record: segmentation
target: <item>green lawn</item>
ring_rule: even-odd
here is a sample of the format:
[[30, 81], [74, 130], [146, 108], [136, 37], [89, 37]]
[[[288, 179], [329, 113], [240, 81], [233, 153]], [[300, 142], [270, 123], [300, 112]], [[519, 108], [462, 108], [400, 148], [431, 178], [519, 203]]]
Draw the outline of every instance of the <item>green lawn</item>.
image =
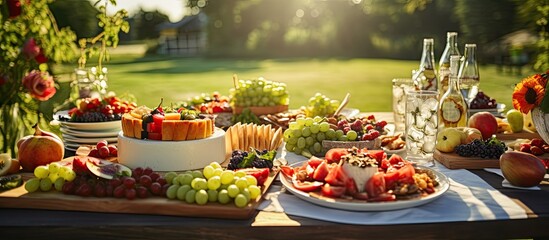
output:
[[[157, 105], [160, 98], [164, 97], [164, 103], [177, 102], [204, 92], [218, 91], [226, 96], [232, 85], [232, 74], [237, 74], [240, 79], [250, 79], [262, 76], [268, 79], [286, 83], [290, 92], [291, 108], [297, 108], [307, 103], [308, 98], [319, 92], [335, 99], [342, 99], [347, 92], [351, 93], [351, 100], [348, 106], [363, 111], [391, 111], [391, 79], [410, 76], [412, 69], [417, 68], [419, 61], [411, 61], [380, 59], [268, 59], [264, 60], [179, 58], [131, 58], [125, 57], [116, 61], [117, 56], [113, 56], [113, 62], [107, 64], [109, 71], [109, 89], [119, 94], [130, 93], [137, 97], [139, 105], [146, 105], [150, 107]], [[481, 80], [480, 88], [488, 95], [507, 105], [508, 110], [511, 105], [511, 96], [514, 84], [520, 80], [522, 76], [498, 73], [495, 66], [481, 66], [480, 70]]]

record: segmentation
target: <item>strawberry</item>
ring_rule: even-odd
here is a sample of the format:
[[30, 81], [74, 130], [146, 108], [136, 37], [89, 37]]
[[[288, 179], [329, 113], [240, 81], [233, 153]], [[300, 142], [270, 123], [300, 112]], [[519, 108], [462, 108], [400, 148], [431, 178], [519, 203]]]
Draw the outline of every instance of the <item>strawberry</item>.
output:
[[544, 165], [546, 170], [546, 173], [549, 173], [549, 159], [546, 158], [542, 159], [540, 157], [540, 159]]
[[531, 146], [530, 150], [532, 154], [537, 156], [541, 155], [545, 153], [543, 149], [537, 146]]

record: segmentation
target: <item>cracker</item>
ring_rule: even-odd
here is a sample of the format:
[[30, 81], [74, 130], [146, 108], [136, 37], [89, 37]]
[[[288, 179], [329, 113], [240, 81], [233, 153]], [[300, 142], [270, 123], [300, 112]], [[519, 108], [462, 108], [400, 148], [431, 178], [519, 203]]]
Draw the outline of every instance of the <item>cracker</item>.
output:
[[263, 134], [264, 134], [263, 139], [265, 149], [269, 150], [273, 150], [271, 148], [271, 141], [273, 136], [272, 129], [271, 125], [269, 124], [270, 125], [266, 125]]
[[231, 134], [232, 139], [232, 143], [233, 149], [234, 150], [240, 149], [240, 145], [242, 140], [241, 140], [239, 136], [241, 133], [241, 127], [240, 123], [237, 123], [237, 124], [233, 126], [233, 130]]
[[271, 140], [271, 149], [275, 150], [278, 149], [281, 143], [282, 138], [282, 133], [281, 128], [278, 128], [274, 133], [274, 134]]
[[249, 130], [248, 135], [248, 143], [249, 147], [252, 147], [257, 148], [257, 142], [256, 138], [257, 130], [257, 126], [254, 124], [250, 124], [249, 128], [247, 129]]

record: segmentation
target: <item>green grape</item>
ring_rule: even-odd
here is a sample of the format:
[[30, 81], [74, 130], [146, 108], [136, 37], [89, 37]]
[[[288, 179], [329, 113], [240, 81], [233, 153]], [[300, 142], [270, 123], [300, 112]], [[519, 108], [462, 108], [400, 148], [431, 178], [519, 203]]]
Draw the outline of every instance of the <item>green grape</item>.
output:
[[299, 155], [300, 154], [302, 153], [303, 149], [304, 148], [300, 148], [296, 146], [293, 151], [294, 153]]
[[65, 179], [63, 177], [59, 177], [55, 180], [54, 185], [54, 187], [56, 191], [62, 191], [63, 186], [65, 182]]
[[246, 178], [238, 178], [235, 182], [235, 184], [240, 190], [245, 189], [248, 187], [248, 182]]
[[320, 132], [327, 132], [330, 128], [330, 124], [327, 122], [322, 122], [319, 124], [319, 128]]
[[213, 190], [209, 189], [210, 190], [207, 190], [208, 197], [208, 201], [211, 202], [217, 202], [218, 200], [218, 194], [219, 194], [217, 190]]
[[180, 185], [191, 185], [191, 183], [194, 178], [191, 174], [187, 173], [182, 173], [184, 174], [179, 174], [177, 178]]
[[76, 178], [76, 173], [71, 169], [67, 167], [64, 167], [59, 170], [64, 173], [63, 175], [65, 176], [62, 176], [66, 181], [71, 182]]
[[336, 138], [336, 134], [335, 130], [331, 129], [330, 128], [327, 132], [326, 130], [326, 136], [328, 139], [332, 139]]
[[295, 149], [295, 145], [296, 144], [286, 143], [285, 148], [287, 151], [292, 152], [293, 152], [294, 147]]
[[306, 141], [306, 147], [312, 146], [314, 144], [315, 140], [313, 137], [310, 136], [305, 139]]
[[207, 191], [205, 190], [200, 190], [195, 193], [195, 202], [199, 205], [204, 205], [209, 201], [209, 197]]
[[51, 190], [52, 188], [52, 182], [50, 178], [42, 178], [40, 181], [40, 187], [41, 191], [42, 191], [46, 192]]
[[215, 170], [213, 166], [209, 165], [207, 166], [205, 166], [202, 172], [204, 177], [207, 179], [210, 179], [213, 175], [214, 177], [214, 170]]
[[357, 139], [358, 136], [357, 132], [353, 130], [349, 130], [347, 133], [347, 137], [349, 141], [353, 141]]
[[283, 132], [283, 136], [285, 140], [288, 139], [289, 139], [292, 137], [290, 136], [293, 130], [292, 130], [288, 128], [289, 129], [287, 129]]
[[311, 128], [309, 127], [305, 127], [301, 130], [301, 134], [303, 137], [307, 137], [310, 136], [312, 132], [311, 133]]
[[175, 199], [177, 194], [177, 192], [180, 186], [178, 185], [172, 185], [169, 187], [168, 188], [166, 192], [166, 197], [169, 199]]
[[299, 129], [294, 129], [291, 134], [291, 137], [294, 138], [298, 138], [302, 136], [302, 131]]
[[217, 190], [221, 185], [221, 178], [219, 176], [215, 176], [209, 179], [208, 178], [207, 184], [207, 188], [211, 190]]
[[251, 185], [247, 187], [249, 188], [248, 189], [250, 193], [250, 199], [257, 199], [261, 194], [261, 189], [256, 185]]
[[222, 204], [226, 204], [230, 202], [231, 199], [230, 198], [228, 194], [228, 191], [226, 189], [222, 189], [224, 190], [219, 191], [217, 198], [218, 198], [218, 202]]
[[313, 156], [309, 150], [307, 149], [303, 149], [301, 153], [300, 154], [308, 158], [311, 158]]
[[289, 139], [288, 143], [294, 145], [296, 145], [298, 141], [298, 138], [292, 138], [290, 139]]
[[222, 168], [220, 164], [221, 163], [215, 162], [211, 162], [210, 165], [211, 166], [215, 169], [221, 169]]
[[316, 136], [317, 141], [320, 142], [321, 142], [326, 139], [326, 137], [325, 133], [321, 132], [319, 132]]
[[323, 121], [323, 118], [319, 116], [315, 116], [313, 119], [316, 124], [317, 122], [317, 124]]
[[202, 175], [202, 171], [198, 170], [194, 170], [193, 172], [192, 170], [192, 174], [193, 178], [204, 178], [203, 173]]
[[241, 189], [241, 194], [243, 194], [247, 199], [251, 199], [251, 195], [249, 190], [247, 187], [243, 189]]
[[318, 133], [320, 131], [320, 127], [318, 123], [315, 122], [310, 128], [311, 132], [314, 134]]
[[190, 185], [183, 185], [178, 187], [176, 192], [176, 196], [178, 200], [184, 201], [186, 197], [186, 193], [190, 190], [192, 189]]
[[241, 208], [246, 207], [249, 201], [249, 199], [243, 194], [239, 194], [234, 198], [234, 202], [236, 206]]
[[51, 173], [51, 171], [48, 177], [51, 181], [52, 183], [55, 182], [56, 179], [60, 177], [59, 176], [57, 173]]
[[192, 189], [188, 191], [187, 192], [185, 196], [185, 202], [189, 203], [190, 204], [194, 203], [196, 199], [195, 200], [196, 190]]
[[305, 126], [308, 126], [309, 127], [313, 125], [314, 121], [312, 118], [306, 118], [305, 121]]
[[336, 138], [339, 139], [343, 136], [344, 136], [344, 134], [343, 130], [340, 129], [336, 131]]
[[255, 185], [257, 185], [257, 179], [253, 176], [249, 175], [246, 175], [245, 178], [247, 180], [248, 186]]
[[338, 140], [339, 141], [348, 141], [349, 140], [347, 136], [345, 135], [343, 135], [339, 137]]
[[215, 168], [214, 173], [213, 172], [214, 176], [221, 176], [221, 175], [223, 171], [223, 169], [219, 168]]
[[38, 178], [30, 178], [25, 184], [25, 189], [30, 193], [37, 191], [40, 187], [40, 179]]
[[196, 190], [203, 190], [208, 189], [208, 185], [207, 181], [203, 178], [194, 178], [191, 182], [191, 187]]
[[55, 162], [48, 164], [48, 169], [50, 173], [57, 173], [61, 167], [61, 165], [59, 163]]
[[240, 188], [234, 184], [230, 184], [232, 185], [228, 186], [227, 190], [229, 195], [229, 197], [233, 198], [237, 196], [236, 195], [240, 193]]
[[169, 172], [164, 175], [165, 180], [169, 183], [172, 183], [174, 178], [178, 177], [177, 176], [177, 173], [172, 171], [173, 172]]
[[38, 178], [46, 178], [48, 177], [50, 172], [49, 173], [49, 168], [45, 166], [37, 166], [34, 171], [34, 175]]
[[301, 117], [296, 119], [296, 123], [301, 127], [303, 127], [305, 124], [305, 118]]
[[241, 178], [241, 177], [245, 177], [247, 175], [246, 172], [242, 171], [243, 170], [239, 170], [235, 172], [235, 176]]
[[305, 148], [306, 144], [306, 142], [305, 138], [301, 137], [300, 137], [297, 142], [297, 147], [303, 149], [301, 148]]
[[295, 122], [290, 122], [288, 126], [288, 127], [290, 130], [299, 129], [299, 125]]
[[229, 170], [224, 170], [220, 177], [221, 183], [222, 184], [229, 184], [233, 182], [235, 175], [233, 171]]
[[313, 148], [316, 153], [320, 153], [322, 151], [322, 147], [320, 143], [319, 142], [315, 142], [317, 143], [314, 143]]
[[57, 174], [61, 177], [66, 178], [66, 175], [68, 171], [71, 168], [69, 168], [65, 166], [62, 166], [58, 169]]

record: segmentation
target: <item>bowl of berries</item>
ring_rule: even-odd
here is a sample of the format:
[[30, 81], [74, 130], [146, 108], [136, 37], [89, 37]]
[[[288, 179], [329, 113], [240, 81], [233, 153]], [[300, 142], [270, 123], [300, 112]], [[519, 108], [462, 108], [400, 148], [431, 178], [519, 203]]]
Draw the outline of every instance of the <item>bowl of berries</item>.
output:
[[387, 134], [386, 125], [387, 127], [387, 122], [383, 120], [377, 121], [374, 115], [371, 115], [362, 117], [336, 120], [333, 118], [328, 119], [332, 127], [336, 132], [337, 140], [323, 140], [322, 145], [325, 151], [334, 148], [349, 148], [356, 147], [360, 149], [364, 148], [371, 149], [381, 149], [381, 141], [380, 136]]

